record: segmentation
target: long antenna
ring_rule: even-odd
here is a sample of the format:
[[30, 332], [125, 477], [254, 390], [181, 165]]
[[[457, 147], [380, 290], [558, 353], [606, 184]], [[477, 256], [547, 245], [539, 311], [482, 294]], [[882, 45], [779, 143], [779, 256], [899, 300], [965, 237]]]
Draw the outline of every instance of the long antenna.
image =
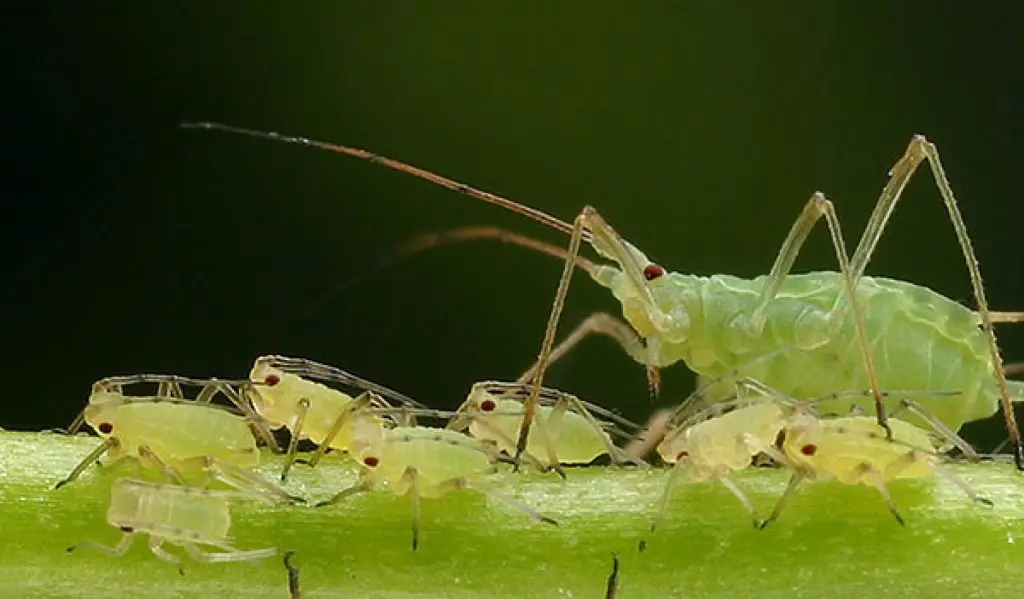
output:
[[[571, 234], [573, 226], [542, 211], [523, 205], [511, 200], [470, 186], [402, 162], [378, 155], [365, 150], [302, 137], [287, 135], [271, 131], [263, 131], [211, 122], [181, 122], [180, 127], [187, 129], [212, 130], [244, 135], [275, 141], [312, 147], [369, 161], [428, 181], [464, 195], [511, 210], [564, 233]], [[583, 240], [589, 242], [591, 237], [588, 231], [584, 231]]]

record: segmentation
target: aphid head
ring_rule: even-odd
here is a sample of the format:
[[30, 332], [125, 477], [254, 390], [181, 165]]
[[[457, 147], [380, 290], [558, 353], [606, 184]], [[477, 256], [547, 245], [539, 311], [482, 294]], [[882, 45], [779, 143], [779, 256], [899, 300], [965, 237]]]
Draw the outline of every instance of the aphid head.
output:
[[115, 435], [117, 430], [116, 414], [117, 407], [124, 402], [120, 402], [105, 401], [100, 403], [92, 403], [84, 409], [84, 419], [97, 434], [103, 438], [108, 438]]
[[262, 359], [257, 359], [250, 373], [250, 378], [255, 384], [247, 391], [254, 410], [272, 426], [281, 426], [287, 423], [289, 418], [295, 412], [295, 399], [288, 391], [288, 382], [296, 376], [281, 371]]
[[[593, 279], [599, 284], [609, 289], [622, 305], [623, 316], [645, 339], [658, 338], [673, 343], [683, 343], [689, 334], [690, 318], [679, 296], [678, 276], [668, 272], [664, 267], [650, 260], [644, 253], [624, 240], [619, 240], [620, 249], [617, 253], [607, 249], [607, 256], [617, 263], [618, 268], [608, 265], [595, 265], [590, 272]], [[597, 250], [604, 256], [605, 251]]]

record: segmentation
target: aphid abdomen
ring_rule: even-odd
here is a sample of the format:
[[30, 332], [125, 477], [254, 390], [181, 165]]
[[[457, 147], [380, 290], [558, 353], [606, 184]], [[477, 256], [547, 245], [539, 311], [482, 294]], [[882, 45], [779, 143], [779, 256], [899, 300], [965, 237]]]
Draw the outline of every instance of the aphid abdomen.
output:
[[145, 402], [133, 401], [117, 407], [116, 418], [112, 420], [113, 435], [119, 438], [126, 451], [137, 457], [139, 446], [146, 446], [165, 462], [183, 461], [199, 457], [214, 457], [241, 467], [253, 467], [259, 464], [260, 457], [255, 440], [246, 420], [242, 417], [212, 406], [182, 402]]
[[[385, 431], [384, 448], [376, 476], [385, 478], [392, 484], [398, 484], [408, 468], [414, 468], [422, 482], [420, 492], [423, 497], [431, 497], [431, 490], [440, 482], [463, 477], [473, 477], [487, 473], [493, 467], [490, 455], [481, 450], [480, 443], [454, 431], [425, 427], [399, 427]], [[408, 489], [395, 489], [398, 494]]]
[[[602, 431], [596, 431], [583, 416], [569, 409], [563, 416], [557, 431], [557, 435], [553, 440], [556, 446], [559, 462], [566, 464], [588, 464], [601, 455], [607, 453], [607, 447], [604, 441], [598, 435], [603, 435], [610, 442], [608, 435]], [[539, 444], [535, 449], [531, 446], [530, 450], [536, 456], [545, 456], [543, 444]], [[544, 414], [545, 420], [551, 410]], [[538, 440], [541, 435], [537, 434]]]
[[112, 525], [157, 535], [172, 541], [185, 542], [216, 543], [227, 538], [231, 523], [228, 505], [223, 497], [205, 492], [201, 489], [171, 485], [157, 485], [124, 479], [118, 479], [112, 488], [107, 518]]

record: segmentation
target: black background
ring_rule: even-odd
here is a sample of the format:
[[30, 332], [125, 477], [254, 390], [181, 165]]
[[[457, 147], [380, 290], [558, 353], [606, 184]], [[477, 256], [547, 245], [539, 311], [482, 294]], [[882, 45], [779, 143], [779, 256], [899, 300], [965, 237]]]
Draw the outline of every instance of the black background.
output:
[[[0, 427], [34, 429], [67, 425], [99, 376], [147, 371], [237, 378], [262, 352], [306, 356], [340, 366], [443, 408], [458, 405], [473, 380], [515, 377], [536, 356], [561, 263], [517, 248], [486, 242], [438, 248], [362, 278], [325, 303], [318, 299], [415, 235], [466, 225], [497, 225], [564, 245], [566, 238], [519, 217], [372, 164], [298, 147], [176, 128], [182, 119], [215, 120], [362, 146], [524, 202], [568, 220], [587, 202], [598, 207], [623, 235], [672, 270], [754, 276], [767, 271], [789, 226], [810, 194], [819, 188], [835, 201], [852, 248], [893, 163], [916, 132], [936, 141], [975, 242], [994, 309], [1024, 309], [1024, 277], [1018, 262], [1024, 90], [1024, 5], [1019, 2], [845, 3], [609, 2], [546, 3], [408, 2], [94, 2], [90, 6], [7, 4], [2, 17], [5, 244], [3, 371], [7, 394], [0, 402]], [[868, 272], [912, 280], [973, 306], [963, 261], [934, 184], [924, 172], [911, 183]], [[607, 340], [593, 340], [552, 370], [548, 382], [642, 420], [649, 411], [642, 371]], [[578, 275], [566, 308], [563, 332], [593, 310], [619, 311], [613, 297]], [[823, 226], [797, 261], [798, 271], [836, 268]], [[1024, 358], [1024, 333], [1010, 324], [999, 329], [1006, 359]], [[666, 371], [665, 403], [691, 388], [685, 366]], [[974, 431], [975, 440], [999, 440], [998, 423]]]

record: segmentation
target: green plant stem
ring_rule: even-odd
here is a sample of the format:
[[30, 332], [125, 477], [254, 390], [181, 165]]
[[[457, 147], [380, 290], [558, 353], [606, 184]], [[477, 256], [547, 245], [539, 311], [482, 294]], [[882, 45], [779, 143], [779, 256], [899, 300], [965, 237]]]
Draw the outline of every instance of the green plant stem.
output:
[[[305, 599], [321, 597], [509, 597], [602, 598], [614, 551], [621, 555], [620, 598], [697, 597], [731, 598], [1010, 597], [1024, 589], [1024, 478], [1006, 464], [951, 465], [950, 469], [995, 503], [993, 508], [972, 504], [957, 487], [940, 478], [892, 482], [892, 494], [907, 522], [904, 529], [890, 516], [875, 489], [829, 481], [805, 486], [779, 520], [763, 531], [754, 530], [742, 507], [720, 483], [680, 480], [666, 519], [654, 535], [648, 532], [667, 478], [661, 469], [571, 468], [564, 483], [552, 475], [501, 473], [493, 485], [559, 521], [558, 527], [541, 524], [484, 496], [467, 491], [424, 500], [420, 550], [410, 550], [410, 499], [381, 491], [363, 494], [329, 507], [277, 506], [245, 501], [233, 504], [234, 544], [241, 549], [272, 547], [295, 552]], [[55, 491], [52, 486], [98, 443], [95, 438], [44, 433], [0, 433], [0, 597], [267, 597], [288, 598], [287, 574], [279, 556], [253, 564], [186, 564], [186, 575], [152, 556], [141, 539], [124, 557], [113, 557], [83, 548], [69, 555], [64, 549], [86, 539], [114, 545], [121, 533], [106, 523], [105, 513], [111, 479], [134, 472], [130, 465], [111, 472], [91, 467], [81, 479]], [[313, 501], [327, 498], [355, 481], [357, 469], [333, 455], [316, 468], [295, 467], [286, 488]], [[787, 472], [753, 468], [732, 477], [749, 494], [762, 515], [768, 512], [787, 484]], [[269, 455], [260, 471], [271, 480], [280, 472], [281, 457]], [[646, 551], [638, 552], [639, 540], [646, 539]]]

